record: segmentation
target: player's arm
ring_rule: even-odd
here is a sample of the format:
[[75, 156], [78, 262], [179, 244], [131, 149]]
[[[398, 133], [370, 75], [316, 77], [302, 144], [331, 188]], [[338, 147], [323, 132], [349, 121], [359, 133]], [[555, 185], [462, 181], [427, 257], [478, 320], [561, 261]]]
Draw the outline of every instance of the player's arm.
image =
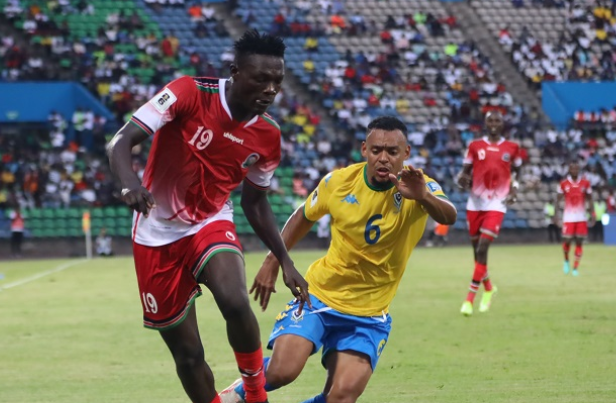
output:
[[426, 178], [421, 170], [409, 166], [398, 173], [398, 176], [391, 174], [389, 175], [390, 179], [394, 184], [402, 196], [411, 200], [416, 200], [431, 217], [437, 222], [444, 225], [454, 225], [457, 219], [457, 211], [454, 205], [445, 197], [440, 186], [435, 181], [430, 180], [431, 187], [426, 182]]
[[517, 155], [515, 155], [511, 167], [511, 182], [508, 197], [507, 195], [506, 204], [511, 205], [517, 201], [517, 192], [519, 188], [519, 183], [518, 178], [519, 180], [522, 164], [522, 159]]
[[155, 208], [155, 200], [148, 190], [141, 186], [141, 181], [132, 168], [132, 156], [131, 151], [133, 147], [141, 143], [149, 137], [144, 131], [129, 121], [118, 131], [107, 146], [107, 152], [112, 172], [120, 182], [122, 188], [121, 193], [122, 200], [134, 210], [147, 216], [150, 209]]
[[560, 214], [560, 208], [561, 204], [564, 199], [564, 194], [562, 189], [562, 185], [559, 185], [558, 189], [557, 190], [557, 194], [555, 198], [554, 205], [555, 208], [554, 221], [559, 227], [561, 223]]
[[131, 151], [134, 146], [142, 142], [155, 133], [166, 124], [187, 111], [190, 112], [194, 93], [196, 89], [193, 80], [189, 77], [183, 77], [170, 83], [166, 87], [138, 109], [131, 118], [118, 132], [107, 146], [107, 151], [112, 171], [120, 181], [122, 187], [121, 196], [124, 202], [136, 211], [142, 213], [147, 217], [150, 210], [155, 207], [155, 200], [148, 190], [143, 187], [137, 175], [132, 169], [132, 158]]
[[[287, 250], [291, 250], [298, 242], [306, 236], [316, 221], [324, 215], [328, 213], [328, 198], [333, 184], [328, 184], [333, 174], [330, 174], [322, 180], [317, 188], [309, 196], [306, 202], [301, 205], [290, 217], [285, 224], [281, 233], [281, 236], [286, 246]], [[250, 290], [250, 294], [254, 292], [255, 301], [259, 299], [259, 303], [263, 310], [267, 308], [272, 291], [276, 293], [275, 285], [279, 270], [279, 261], [271, 251], [267, 256], [258, 273]]]
[[246, 217], [252, 227], [257, 235], [278, 260], [282, 266], [284, 282], [291, 291], [295, 297], [306, 303], [310, 304], [308, 293], [308, 284], [295, 268], [294, 264], [289, 255], [276, 224], [276, 219], [267, 198], [267, 191], [263, 189], [258, 188], [249, 181], [245, 181], [242, 190], [241, 204]]
[[462, 170], [459, 174], [457, 179], [457, 183], [459, 187], [465, 190], [470, 188], [471, 184], [472, 177], [471, 176], [472, 168], [472, 164], [468, 164], [464, 163], [463, 166]]
[[594, 202], [591, 188], [589, 188], [585, 196], [588, 212], [590, 219], [589, 225], [592, 227], [596, 224], [596, 218], [597, 220], [596, 214], [594, 208]]

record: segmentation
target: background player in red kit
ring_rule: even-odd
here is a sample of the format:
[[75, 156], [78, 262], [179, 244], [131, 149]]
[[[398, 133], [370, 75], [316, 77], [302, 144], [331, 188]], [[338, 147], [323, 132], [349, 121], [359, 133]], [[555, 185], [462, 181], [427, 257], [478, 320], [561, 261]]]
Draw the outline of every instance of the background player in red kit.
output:
[[480, 312], [487, 312], [497, 288], [490, 283], [487, 267], [487, 255], [490, 244], [498, 236], [503, 218], [509, 204], [515, 203], [518, 184], [516, 180], [522, 162], [519, 156], [519, 147], [516, 143], [506, 140], [502, 136], [504, 125], [503, 118], [500, 112], [493, 111], [486, 113], [485, 124], [487, 136], [471, 142], [464, 160], [463, 169], [458, 178], [458, 184], [464, 189], [471, 189], [467, 205], [467, 220], [475, 258], [475, 268], [467, 297], [461, 308], [461, 313], [467, 316], [472, 315], [474, 299], [482, 281], [485, 289], [479, 308]]
[[[219, 402], [212, 373], [205, 361], [196, 318], [194, 299], [201, 294], [200, 282], [210, 290], [226, 322], [228, 337], [245, 384], [250, 384], [246, 397], [248, 402], [264, 402], [268, 399], [264, 389], [263, 361], [258, 323], [249, 305], [242, 252], [232, 219], [233, 209], [228, 194], [244, 180], [242, 191], [242, 207], [255, 232], [281, 263], [285, 283], [297, 298], [308, 302], [307, 283], [297, 271], [286, 250], [266, 196], [271, 177], [280, 160], [281, 138], [279, 126], [265, 112], [280, 89], [284, 76], [284, 44], [280, 38], [248, 31], [235, 44], [235, 58], [230, 79], [182, 77], [170, 83], [151, 100], [140, 108], [109, 144], [108, 152], [112, 169], [121, 182], [123, 200], [135, 210], [133, 222], [133, 250], [146, 327], [159, 330], [175, 361], [178, 375], [189, 398], [198, 403]], [[131, 168], [131, 148], [155, 133], [142, 184]]]
[[588, 233], [587, 219], [586, 212], [590, 217], [590, 227], [594, 225], [596, 220], [592, 195], [592, 191], [590, 183], [587, 179], [580, 176], [580, 167], [578, 162], [572, 162], [569, 166], [569, 176], [561, 182], [557, 191], [557, 199], [555, 205], [555, 211], [556, 221], [560, 222], [559, 218], [560, 204], [564, 198], [564, 212], [562, 222], [562, 231], [564, 258], [563, 273], [568, 274], [570, 270], [569, 257], [571, 242], [575, 239], [575, 257], [572, 274], [577, 277], [579, 264], [582, 256], [583, 247], [583, 243], [586, 238]]

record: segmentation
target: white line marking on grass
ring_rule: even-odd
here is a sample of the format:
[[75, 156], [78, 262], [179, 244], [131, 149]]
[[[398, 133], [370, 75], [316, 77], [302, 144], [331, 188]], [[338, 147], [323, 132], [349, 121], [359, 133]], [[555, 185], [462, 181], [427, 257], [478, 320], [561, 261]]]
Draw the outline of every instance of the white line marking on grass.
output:
[[59, 272], [76, 265], [83, 263], [87, 261], [86, 259], [82, 259], [73, 261], [62, 264], [54, 268], [25, 278], [5, 285], [0, 287], [0, 291], [16, 287], [36, 280], [51, 274]]

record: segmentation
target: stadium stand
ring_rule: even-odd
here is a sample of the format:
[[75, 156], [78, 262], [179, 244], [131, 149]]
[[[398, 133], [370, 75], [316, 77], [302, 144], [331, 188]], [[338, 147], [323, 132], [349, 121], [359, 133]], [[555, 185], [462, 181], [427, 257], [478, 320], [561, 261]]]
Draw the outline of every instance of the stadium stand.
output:
[[[521, 142], [528, 163], [521, 174], [525, 189], [503, 223], [506, 228], [543, 228], [543, 204], [553, 198], [554, 183], [564, 175], [563, 158], [577, 155], [587, 163], [593, 183], [601, 193], [616, 185], [616, 132], [603, 125], [571, 127], [561, 131], [537, 126], [537, 111], [529, 111], [515, 102], [504, 84], [495, 80], [490, 62], [457, 27], [456, 21], [440, 3], [426, 0], [402, 1], [275, 1], [239, 0], [236, 13], [247, 26], [286, 36], [288, 67], [310, 93], [335, 120], [337, 133], [325, 133], [319, 116], [300, 95], [286, 90], [277, 99], [271, 112], [281, 124], [283, 135], [283, 160], [275, 178], [270, 199], [280, 225], [325, 172], [361, 159], [359, 144], [371, 116], [394, 113], [408, 121], [413, 153], [409, 162], [421, 168], [441, 182], [460, 212], [456, 229], [465, 228], [465, 195], [455, 188], [454, 177], [460, 169], [464, 147], [479, 134], [482, 115], [494, 107], [506, 113], [509, 135]], [[17, 138], [0, 135], [0, 210], [18, 202], [25, 207], [28, 235], [41, 238], [81, 236], [81, 212], [90, 209], [94, 233], [105, 225], [110, 235], [127, 236], [130, 232], [130, 212], [114, 198], [114, 186], [102, 151], [106, 140], [140, 104], [151, 97], [164, 83], [182, 75], [218, 76], [226, 74], [233, 40], [213, 7], [202, 2], [105, 0], [48, 2], [0, 0], [4, 21], [10, 21], [17, 33], [3, 37], [0, 52], [3, 80], [71, 80], [81, 82], [115, 114], [116, 122], [98, 121], [86, 111], [77, 111], [78, 116], [59, 116], [50, 111], [49, 138], [39, 139], [27, 135]], [[533, 2], [533, 7], [500, 1], [504, 8], [495, 7], [492, 0], [475, 0], [472, 4], [495, 35], [501, 34], [501, 25], [508, 25], [512, 39], [524, 28], [541, 39], [558, 39], [558, 29], [545, 29], [547, 22], [560, 29], [569, 26], [564, 2]], [[65, 127], [91, 120], [95, 142], [91, 149], [63, 138]], [[240, 209], [236, 192], [236, 220], [239, 234], [252, 232]], [[134, 169], [143, 170], [148, 144], [135, 152]], [[7, 236], [7, 221], [0, 213], [0, 236]], [[592, 51], [601, 51], [604, 44], [591, 44]]]
[[616, 20], [614, 16], [615, 2], [590, 1], [586, 2], [573, 0], [561, 1], [515, 1], [477, 0], [471, 3], [490, 31], [499, 38], [499, 42], [511, 54], [512, 60], [531, 85], [539, 90], [541, 81], [575, 81], [579, 80], [606, 81], [614, 80], [616, 72]]

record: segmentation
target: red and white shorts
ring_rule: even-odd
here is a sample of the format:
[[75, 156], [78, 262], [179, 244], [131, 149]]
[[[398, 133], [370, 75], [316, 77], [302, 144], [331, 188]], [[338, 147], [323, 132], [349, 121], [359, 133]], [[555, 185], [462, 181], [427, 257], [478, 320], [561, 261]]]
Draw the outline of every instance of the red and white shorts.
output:
[[133, 242], [133, 251], [139, 290], [143, 307], [144, 327], [160, 330], [170, 328], [182, 322], [188, 312], [196, 297], [201, 296], [201, 289], [197, 281], [199, 276], [210, 258], [219, 252], [230, 252], [242, 255], [242, 248], [237, 236], [233, 222], [226, 220], [219, 220], [206, 225], [196, 234], [182, 238], [170, 244], [156, 247], [141, 245]]
[[471, 211], [467, 210], [467, 220], [468, 228], [471, 239], [477, 239], [481, 235], [491, 240], [498, 237], [501, 226], [505, 213], [498, 211]]
[[562, 228], [562, 238], [570, 238], [574, 237], [579, 238], [586, 238], [588, 234], [588, 230], [587, 221], [581, 222], [564, 222]]

